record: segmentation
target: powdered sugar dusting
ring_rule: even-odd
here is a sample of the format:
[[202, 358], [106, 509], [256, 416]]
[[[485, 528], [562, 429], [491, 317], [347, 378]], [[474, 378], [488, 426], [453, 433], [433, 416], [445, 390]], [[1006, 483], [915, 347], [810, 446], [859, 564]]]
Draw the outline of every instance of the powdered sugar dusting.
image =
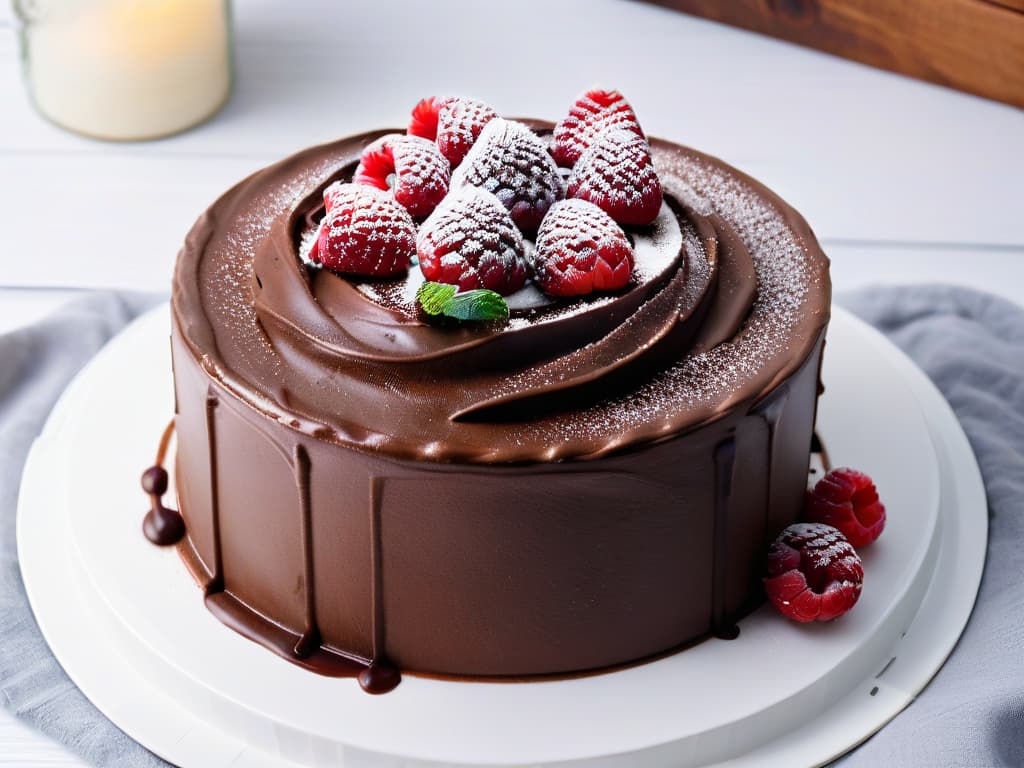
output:
[[411, 215], [420, 218], [428, 216], [447, 193], [450, 179], [450, 165], [434, 142], [417, 136], [400, 134], [388, 134], [373, 142], [364, 149], [359, 163], [353, 175], [353, 183], [366, 184], [382, 190], [389, 190], [389, 178], [394, 174], [393, 191], [395, 199], [407, 209]]
[[626, 224], [648, 224], [655, 218], [662, 204], [661, 186], [653, 165], [646, 139], [631, 132], [622, 130], [612, 130], [600, 135], [582, 155], [574, 167], [567, 184], [567, 196], [584, 199], [598, 206], [618, 222]]
[[482, 188], [494, 194], [509, 211], [517, 226], [525, 233], [535, 232], [544, 216], [552, 205], [565, 196], [565, 188], [561, 177], [543, 142], [526, 126], [517, 122], [496, 118], [488, 123], [471, 149], [453, 175], [451, 185], [453, 189], [461, 185], [469, 185]]
[[527, 270], [523, 255], [522, 236], [502, 204], [493, 194], [475, 186], [455, 189], [422, 225], [417, 240], [417, 249], [423, 274], [430, 280], [458, 285], [462, 290], [489, 288], [505, 294], [518, 290], [525, 283]]
[[[803, 230], [794, 214], [757, 186], [710, 159], [656, 142], [651, 154], [667, 193], [693, 212], [713, 218], [719, 230], [729, 230], [751, 253], [759, 291], [743, 326], [733, 339], [706, 351], [688, 355], [626, 395], [527, 421], [511, 421], [495, 433], [494, 448], [469, 454], [463, 446], [474, 445], [474, 424], [437, 419], [431, 440], [363, 419], [366, 414], [345, 412], [345, 399], [331, 400], [332, 413], [324, 415], [340, 438], [386, 451], [439, 441], [453, 452], [437, 459], [508, 460], [538, 456], [538, 446], [551, 446], [550, 458], [568, 458], [567, 448], [589, 456], [635, 443], [638, 429], [648, 438], [700, 423], [694, 413], [708, 419], [730, 407], [740, 384], [749, 387], [751, 380], [769, 385], [781, 365], [799, 362], [786, 357], [786, 350], [809, 350], [811, 340], [802, 336], [811, 280], [828, 280], [818, 251], [802, 242]], [[214, 207], [213, 214], [231, 213], [232, 219], [210, 227], [215, 234], [200, 262], [200, 280], [210, 316], [216, 315], [219, 352], [229, 368], [249, 377], [287, 409], [317, 402], [330, 387], [344, 393], [347, 374], [360, 378], [360, 386], [385, 388], [409, 407], [430, 407], [402, 388], [402, 371], [386, 366], [307, 382], [296, 369], [282, 363], [253, 309], [253, 259], [274, 225], [289, 215], [298, 202], [339, 170], [339, 155], [321, 152], [312, 160], [292, 164], [288, 173], [278, 173], [272, 186], [259, 176], [233, 193], [245, 205]], [[629, 230], [636, 254], [635, 276], [643, 282], [658, 274], [664, 254], [684, 249], [690, 295], [678, 300], [681, 307], [693, 306], [709, 274], [701, 235], [684, 221], [682, 228]], [[531, 308], [529, 290], [519, 292], [526, 303], [503, 327], [515, 330], [584, 313], [614, 297], [593, 298]], [[419, 269], [415, 279], [357, 283], [358, 289], [376, 302], [414, 311]], [[497, 236], [498, 264], [515, 263], [511, 254], [523, 253], [527, 243], [509, 222]], [[478, 228], [461, 224], [459, 231], [438, 228], [440, 239], [453, 248], [479, 236]], [[580, 373], [566, 368], [536, 366], [534, 380], [517, 382], [525, 387], [543, 383], [543, 377], [571, 377]], [[488, 199], [491, 207], [509, 215], [492, 194], [463, 187], [459, 193]], [[308, 252], [315, 227], [304, 233], [300, 253]], [[620, 353], [610, 344], [609, 360]], [[666, 204], [661, 215], [675, 216]], [[473, 377], [472, 371], [460, 371], [459, 377]], [[514, 374], [504, 383], [515, 385]], [[621, 327], [630, 330], [628, 318]]]
[[447, 97], [441, 101], [438, 113], [438, 130], [436, 138], [440, 152], [447, 158], [453, 168], [461, 163], [481, 133], [485, 125], [497, 117], [496, 112], [487, 104], [476, 99], [461, 97]]
[[559, 165], [571, 167], [597, 136], [607, 131], [620, 129], [629, 131], [644, 137], [633, 109], [619, 91], [594, 89], [585, 93], [575, 102], [568, 115], [554, 127], [552, 141], [552, 154]]
[[634, 274], [637, 282], [646, 282], [663, 273], [667, 265], [676, 258], [683, 246], [683, 234], [676, 215], [666, 203], [661, 209], [658, 217], [648, 230], [633, 231], [634, 267]]
[[[615, 448], [616, 437], [639, 424], [664, 422], [667, 426], [694, 409], [723, 408], [738, 384], [761, 372], [766, 364], [790, 344], [792, 332], [803, 310], [811, 274], [810, 257], [784, 217], [754, 188], [699, 157], [663, 152], [655, 156], [662, 178], [673, 177], [706, 204], [706, 212], [718, 214], [750, 250], [760, 290], [743, 329], [732, 341], [683, 359], [628, 395], [570, 414], [563, 414], [558, 424], [563, 440], [589, 434], [595, 438], [608, 437], [607, 448]], [[541, 439], [555, 440], [548, 422], [520, 426], [518, 438], [527, 443]], [[695, 232], [688, 228], [683, 236], [692, 269], [707, 263], [691, 255], [704, 253]]]
[[534, 272], [534, 280], [548, 293], [555, 295], [574, 295], [591, 293], [596, 290], [616, 290], [625, 286], [630, 280], [634, 267], [633, 249], [621, 228], [600, 208], [583, 200], [571, 199], [555, 203], [541, 223], [531, 264]]
[[258, 332], [259, 324], [254, 305], [253, 288], [255, 277], [253, 269], [256, 249], [266, 238], [275, 221], [288, 215], [297, 203], [317, 187], [333, 168], [334, 162], [329, 158], [309, 166], [288, 179], [287, 183], [273, 187], [251, 186], [256, 191], [245, 212], [234, 221], [232, 227], [224, 229], [225, 235], [222, 241], [211, 244], [212, 253], [202, 260], [202, 267], [213, 267], [213, 274], [203, 274], [203, 282], [217, 303], [209, 311], [215, 312], [220, 325], [232, 342], [221, 346], [225, 353], [240, 359], [225, 361], [233, 368], [241, 370], [266, 370], [270, 376], [279, 376], [283, 369], [282, 361], [263, 333]]
[[828, 576], [833, 579], [847, 579], [858, 582], [863, 576], [861, 561], [854, 548], [839, 530], [829, 525], [821, 523], [796, 523], [786, 528], [779, 537], [769, 557], [769, 567], [771, 572], [777, 561], [772, 555], [785, 553], [784, 547], [790, 547], [800, 551], [803, 560], [812, 571], [828, 571]]

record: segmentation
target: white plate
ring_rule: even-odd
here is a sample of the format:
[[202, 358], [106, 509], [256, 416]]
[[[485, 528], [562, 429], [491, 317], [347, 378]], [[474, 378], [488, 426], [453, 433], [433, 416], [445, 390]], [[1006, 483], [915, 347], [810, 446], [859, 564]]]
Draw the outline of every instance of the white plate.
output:
[[860, 742], [899, 712], [937, 671], [959, 637], [974, 601], [984, 560], [987, 524], [983, 486], [965, 437], [948, 407], [928, 380], [886, 340], [845, 312], [836, 310], [830, 330], [818, 427], [833, 462], [862, 468], [874, 477], [890, 513], [885, 535], [864, 553], [865, 589], [857, 609], [831, 625], [801, 626], [786, 621], [766, 607], [744, 619], [736, 641], [710, 640], [679, 654], [626, 670], [573, 680], [526, 683], [456, 683], [407, 676], [393, 693], [368, 697], [354, 681], [310, 675], [228, 630], [207, 613], [198, 590], [173, 550], [153, 548], [139, 533], [146, 500], [137, 483], [173, 407], [165, 306], [141, 318], [103, 350], [69, 387], [28, 458], [19, 506], [18, 543], [25, 584], [42, 631], [72, 679], [118, 725], [149, 748], [180, 765], [343, 765], [347, 766], [514, 765], [554, 766], [582, 760], [603, 768], [727, 764], [792, 766], [825, 762]]

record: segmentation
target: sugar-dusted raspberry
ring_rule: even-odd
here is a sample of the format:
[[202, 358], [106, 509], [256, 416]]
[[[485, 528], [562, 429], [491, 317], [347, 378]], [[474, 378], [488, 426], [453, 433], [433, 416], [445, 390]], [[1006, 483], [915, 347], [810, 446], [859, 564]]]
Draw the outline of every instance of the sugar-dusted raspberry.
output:
[[397, 275], [406, 270], [415, 251], [416, 231], [412, 216], [390, 194], [366, 185], [335, 182], [324, 191], [326, 210], [315, 246], [310, 251], [310, 260], [337, 271], [350, 274], [383, 277]]
[[436, 141], [438, 128], [438, 114], [441, 104], [445, 99], [441, 97], [432, 96], [420, 100], [413, 108], [407, 130], [408, 135], [420, 137], [432, 141]]
[[493, 194], [477, 187], [464, 187], [453, 190], [421, 226], [417, 242], [417, 250], [421, 269], [427, 280], [457, 285], [460, 290], [487, 288], [505, 295], [515, 292], [525, 284], [527, 269], [523, 256], [523, 241], [508, 212]]
[[464, 161], [452, 175], [452, 188], [465, 184], [483, 188], [495, 195], [509, 211], [513, 220], [524, 234], [534, 234], [550, 207], [565, 196], [564, 183], [543, 142], [523, 123], [496, 118], [487, 124]]
[[655, 171], [646, 139], [628, 131], [612, 130], [601, 134], [579, 159], [573, 169], [568, 182], [568, 196], [588, 200], [602, 209], [620, 224], [637, 225], [651, 224], [657, 216], [662, 203], [662, 192], [660, 182]]
[[615, 90], [592, 89], [580, 96], [570, 110], [568, 115], [554, 127], [551, 152], [556, 162], [562, 167], [572, 167], [582, 154], [601, 133], [617, 129], [625, 130], [634, 133], [641, 138], [645, 137], [633, 110], [622, 94]]
[[393, 188], [395, 199], [406, 208], [414, 218], [423, 218], [428, 216], [447, 193], [450, 180], [450, 167], [433, 142], [419, 137], [399, 134], [390, 134], [377, 139], [365, 148], [353, 177], [353, 183], [364, 184], [386, 191]]
[[420, 101], [413, 110], [407, 133], [435, 141], [441, 153], [453, 169], [460, 164], [473, 145], [488, 122], [497, 117], [497, 113], [487, 104], [475, 99], [460, 97], [430, 97]]
[[632, 247], [621, 228], [602, 210], [584, 200], [568, 199], [555, 204], [544, 218], [540, 226], [531, 259], [534, 280], [545, 293], [557, 296], [583, 295], [596, 291], [611, 291], [624, 287], [630, 280], [634, 264]]
[[886, 509], [879, 499], [876, 486], [868, 475], [850, 468], [838, 468], [829, 472], [818, 482], [808, 496], [806, 517], [810, 521], [824, 523], [838, 528], [855, 547], [863, 547], [873, 542], [882, 532], [886, 519]]
[[784, 615], [799, 622], [830, 621], [847, 612], [858, 601], [863, 583], [863, 568], [859, 557], [851, 544], [837, 528], [820, 523], [797, 523], [786, 528], [770, 547], [767, 560], [767, 577], [763, 582], [769, 601]]
[[441, 104], [438, 117], [437, 145], [441, 152], [449, 161], [452, 168], [458, 166], [469, 152], [488, 123], [497, 117], [497, 113], [488, 105], [476, 99], [457, 97], [450, 97]]

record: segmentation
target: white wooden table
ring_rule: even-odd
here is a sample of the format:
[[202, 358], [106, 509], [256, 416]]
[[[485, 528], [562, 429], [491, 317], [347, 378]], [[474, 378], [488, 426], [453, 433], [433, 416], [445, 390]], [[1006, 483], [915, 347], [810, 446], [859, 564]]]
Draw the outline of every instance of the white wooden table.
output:
[[[460, 93], [484, 98], [505, 114], [555, 118], [565, 111], [578, 92], [595, 83], [617, 86], [631, 99], [647, 131], [718, 155], [768, 184], [806, 215], [832, 258], [837, 290], [878, 282], [942, 281], [976, 286], [1024, 303], [1024, 112], [628, 0], [519, 0], [503, 4], [463, 0], [274, 3], [270, 0], [236, 2], [237, 87], [230, 103], [211, 123], [176, 137], [142, 144], [101, 143], [71, 135], [43, 121], [29, 106], [21, 82], [16, 27], [7, 4], [0, 11], [0, 332], [40, 317], [85, 288], [112, 287], [167, 291], [175, 254], [189, 225], [217, 194], [244, 175], [298, 148], [382, 125], [404, 126], [409, 108], [425, 94]], [[82, 764], [0, 710], [0, 766], [61, 766]]]

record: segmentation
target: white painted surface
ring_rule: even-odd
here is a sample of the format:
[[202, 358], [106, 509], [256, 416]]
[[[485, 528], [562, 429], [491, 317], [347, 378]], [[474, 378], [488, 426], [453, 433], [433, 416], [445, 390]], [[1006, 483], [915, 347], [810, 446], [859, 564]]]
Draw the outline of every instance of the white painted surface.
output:
[[[13, 290], [112, 286], [167, 291], [175, 254], [189, 225], [214, 197], [244, 175], [300, 147], [386, 124], [401, 125], [415, 100], [433, 92], [458, 92], [485, 98], [506, 114], [557, 117], [587, 85], [597, 82], [618, 86], [631, 98], [648, 132], [685, 143], [719, 156], [768, 184], [806, 215], [831, 256], [836, 290], [875, 282], [940, 281], [971, 285], [1024, 302], [1024, 112], [739, 31], [625, 0], [529, 0], [500, 4], [463, 0], [276, 3], [270, 0], [236, 2], [237, 88], [227, 107], [212, 121], [178, 137], [135, 145], [98, 142], [63, 132], [33, 112], [22, 85], [15, 24], [9, 3], [0, 0], [0, 322], [0, 332], [36, 318], [74, 296], [74, 290]], [[65, 754], [0, 711], [0, 766], [67, 766]]]

